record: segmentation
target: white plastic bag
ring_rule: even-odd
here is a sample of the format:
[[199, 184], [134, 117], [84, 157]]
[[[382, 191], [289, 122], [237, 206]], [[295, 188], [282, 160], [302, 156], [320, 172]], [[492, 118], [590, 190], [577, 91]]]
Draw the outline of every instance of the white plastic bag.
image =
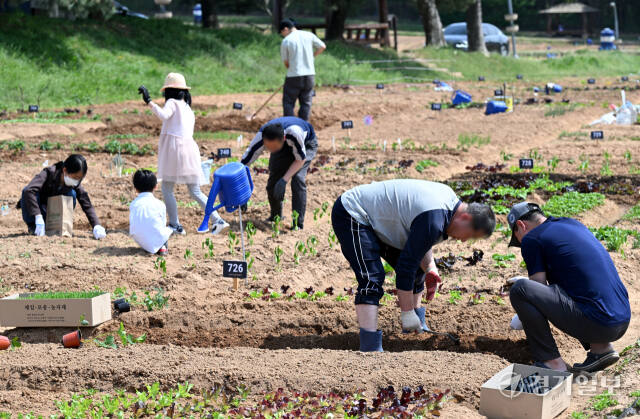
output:
[[207, 160], [202, 162], [201, 164], [201, 168], [203, 172], [203, 175], [205, 179], [205, 183], [202, 184], [207, 186], [210, 182], [211, 176], [211, 169], [214, 163], [213, 159], [209, 159]]

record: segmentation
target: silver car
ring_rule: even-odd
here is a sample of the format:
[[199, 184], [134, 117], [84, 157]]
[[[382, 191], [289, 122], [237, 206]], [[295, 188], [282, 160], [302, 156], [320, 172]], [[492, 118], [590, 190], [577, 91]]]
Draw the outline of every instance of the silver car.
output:
[[[482, 24], [485, 43], [488, 50], [498, 52], [505, 57], [509, 52], [509, 38], [498, 28], [492, 24], [484, 23]], [[453, 47], [466, 50], [468, 48], [467, 27], [466, 22], [460, 22], [456, 23], [452, 23], [444, 28], [444, 32], [445, 42]]]

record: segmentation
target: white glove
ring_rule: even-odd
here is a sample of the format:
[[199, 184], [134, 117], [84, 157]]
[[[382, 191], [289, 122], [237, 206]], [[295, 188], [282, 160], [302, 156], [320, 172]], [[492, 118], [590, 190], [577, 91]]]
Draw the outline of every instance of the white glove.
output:
[[526, 280], [530, 279], [527, 277], [521, 276], [518, 276], [511, 278], [507, 280], [507, 284], [512, 285], [516, 283], [517, 281], [522, 280]]
[[414, 331], [418, 333], [422, 333], [423, 332], [419, 317], [417, 315], [414, 310], [408, 311], [401, 311], [401, 318], [402, 328], [403, 332], [410, 332]]
[[98, 240], [102, 239], [106, 237], [106, 232], [104, 228], [100, 225], [96, 225], [95, 227], [94, 225], [93, 232], [94, 238]]
[[35, 234], [37, 236], [44, 236], [45, 234], [45, 223], [43, 218], [41, 214], [37, 214], [35, 218], [35, 225], [36, 223]]
[[516, 330], [523, 330], [523, 325], [519, 318], [520, 317], [516, 314], [512, 319], [510, 325], [511, 329]]

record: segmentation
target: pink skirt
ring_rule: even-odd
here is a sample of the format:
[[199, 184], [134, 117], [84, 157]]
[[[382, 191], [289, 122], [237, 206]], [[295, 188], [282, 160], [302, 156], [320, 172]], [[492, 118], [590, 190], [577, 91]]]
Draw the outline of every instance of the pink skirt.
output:
[[191, 138], [185, 138], [168, 134], [161, 134], [159, 141], [158, 156], [158, 170], [157, 175], [158, 179], [163, 181], [181, 184], [193, 184], [200, 185], [206, 183], [201, 166], [201, 161], [199, 149], [197, 143]]

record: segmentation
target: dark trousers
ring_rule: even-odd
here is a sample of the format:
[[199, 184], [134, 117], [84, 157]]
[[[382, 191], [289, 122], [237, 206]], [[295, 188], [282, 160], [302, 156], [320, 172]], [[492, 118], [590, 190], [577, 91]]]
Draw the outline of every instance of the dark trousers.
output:
[[[284, 176], [295, 159], [293, 152], [290, 146], [285, 142], [283, 148], [279, 151], [275, 153], [271, 153], [269, 163], [269, 177], [267, 183], [267, 193], [271, 211], [271, 220], [276, 216], [282, 217], [283, 203], [272, 196], [275, 184]], [[298, 227], [303, 229], [306, 210], [307, 197], [306, 176], [312, 160], [316, 154], [318, 145], [315, 137], [305, 143], [306, 155], [306, 159], [303, 166], [290, 180], [292, 195], [292, 209], [298, 213]]]
[[[362, 304], [379, 305], [379, 300], [384, 294], [383, 286], [386, 275], [381, 258], [385, 260], [395, 269], [401, 251], [385, 244], [378, 237], [370, 226], [359, 224], [345, 209], [339, 197], [332, 208], [332, 225], [337, 238], [340, 243], [342, 253], [349, 263], [356, 276], [358, 283], [358, 289], [355, 298], [355, 304]], [[413, 293], [417, 294], [424, 291], [424, 271], [419, 267], [415, 279]]]
[[590, 343], [606, 343], [618, 340], [625, 334], [628, 323], [616, 326], [605, 326], [597, 323], [585, 316], [574, 300], [570, 297], [557, 285], [544, 285], [536, 281], [523, 279], [514, 284], [510, 291], [510, 300], [522, 323], [527, 339], [532, 357], [537, 361], [546, 361], [561, 357], [551, 332], [549, 322], [565, 333], [579, 340], [585, 349], [589, 351]]
[[[21, 200], [20, 204], [21, 208], [23, 221], [27, 224], [28, 228], [31, 230], [35, 229], [35, 216], [29, 214], [26, 208], [24, 196], [26, 187], [22, 192]], [[47, 202], [42, 203], [40, 198], [40, 194], [38, 192], [36, 195], [41, 214], [46, 223], [47, 206]], [[73, 197], [73, 206], [75, 209], [76, 203], [76, 192], [74, 189], [70, 189], [67, 193], [61, 194], [61, 195]]]
[[299, 118], [309, 121], [311, 109], [313, 92], [315, 81], [315, 77], [311, 74], [310, 76], [288, 77], [285, 80], [283, 92], [283, 110], [284, 116], [295, 116], [294, 111], [296, 101], [299, 100], [300, 104], [298, 115]]

